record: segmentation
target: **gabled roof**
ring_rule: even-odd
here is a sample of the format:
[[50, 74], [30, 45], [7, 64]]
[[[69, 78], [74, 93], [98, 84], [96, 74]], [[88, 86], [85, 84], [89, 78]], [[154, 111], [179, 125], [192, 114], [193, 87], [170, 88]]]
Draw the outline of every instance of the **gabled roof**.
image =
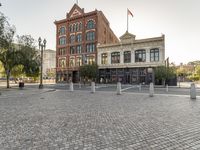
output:
[[71, 12], [67, 13], [67, 18], [71, 18], [84, 14], [84, 9], [82, 9], [76, 4], [74, 4], [74, 5], [70, 11]]
[[134, 41], [136, 36], [132, 34], [127, 31], [120, 37], [120, 40], [123, 42], [127, 42]]

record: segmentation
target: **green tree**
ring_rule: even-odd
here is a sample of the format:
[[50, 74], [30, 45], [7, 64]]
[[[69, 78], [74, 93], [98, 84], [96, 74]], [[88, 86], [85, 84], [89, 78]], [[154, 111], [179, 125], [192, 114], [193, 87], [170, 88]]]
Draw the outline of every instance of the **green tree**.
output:
[[7, 19], [1, 12], [0, 15], [0, 60], [4, 69], [6, 74], [7, 84], [7, 88], [9, 88], [10, 87], [9, 82], [11, 74], [12, 69], [19, 65], [23, 65], [23, 72], [28, 76], [34, 77], [39, 75], [39, 71], [40, 61], [38, 54], [34, 46], [34, 40], [30, 35], [18, 36], [18, 44], [13, 44], [13, 40], [15, 32], [15, 27], [11, 26], [7, 20]]
[[93, 80], [97, 77], [97, 73], [98, 67], [96, 64], [91, 64], [93, 65], [84, 65], [80, 67], [80, 76], [84, 78], [84, 79], [89, 78], [87, 79]]
[[195, 68], [195, 73], [199, 78], [200, 81], [200, 65], [197, 65]]
[[168, 67], [162, 66], [158, 66], [155, 70], [155, 79], [162, 82], [163, 85], [165, 85], [166, 80], [168, 80], [176, 76], [175, 69], [174, 67]]

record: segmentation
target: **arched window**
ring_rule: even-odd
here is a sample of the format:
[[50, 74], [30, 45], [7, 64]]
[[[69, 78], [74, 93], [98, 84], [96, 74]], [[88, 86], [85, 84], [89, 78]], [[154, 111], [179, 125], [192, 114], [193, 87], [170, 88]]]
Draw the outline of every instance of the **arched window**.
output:
[[83, 57], [79, 56], [77, 57], [76, 58], [76, 65], [78, 66], [82, 66], [82, 58]]
[[73, 24], [73, 32], [77, 31], [76, 30], [76, 26], [77, 25]]
[[102, 53], [101, 56], [101, 64], [107, 64], [108, 62], [108, 54], [106, 53]]
[[66, 33], [65, 27], [61, 27], [59, 30], [59, 35], [65, 35]]
[[73, 27], [74, 26], [70, 25], [69, 30], [71, 32], [73, 32]]
[[69, 61], [69, 66], [71, 67], [75, 66], [75, 58], [73, 57], [71, 57]]
[[135, 53], [135, 62], [145, 62], [146, 60], [146, 50], [142, 49], [138, 50], [136, 50]]
[[82, 30], [82, 23], [80, 23], [79, 26], [79, 30]]
[[159, 61], [159, 49], [157, 48], [153, 48], [155, 49], [151, 49], [150, 52], [150, 60], [151, 62], [155, 61]]
[[81, 42], [82, 40], [82, 34], [78, 34], [77, 37], [77, 42]]
[[118, 63], [120, 63], [120, 52], [115, 52], [111, 53], [111, 64]]
[[93, 41], [95, 38], [95, 32], [93, 31], [89, 31], [91, 32], [87, 32], [86, 35], [86, 40], [89, 41]]
[[87, 29], [93, 29], [95, 27], [94, 22], [93, 20], [89, 20], [87, 24]]
[[65, 37], [61, 37], [60, 39], [59, 37], [59, 45], [65, 45], [66, 43], [66, 38]]
[[130, 63], [131, 61], [131, 51], [125, 51], [124, 54], [124, 63]]
[[79, 27], [78, 23], [76, 23], [75, 30], [75, 31], [79, 31]]
[[71, 35], [70, 38], [70, 43], [74, 43], [75, 41], [75, 35]]

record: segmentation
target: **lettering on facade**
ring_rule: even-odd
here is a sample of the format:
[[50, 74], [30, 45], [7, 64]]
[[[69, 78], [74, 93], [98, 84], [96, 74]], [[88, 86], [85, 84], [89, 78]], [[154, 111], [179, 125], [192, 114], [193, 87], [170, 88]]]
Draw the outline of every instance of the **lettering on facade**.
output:
[[71, 15], [70, 18], [81, 15], [81, 11], [80, 13], [76, 8]]

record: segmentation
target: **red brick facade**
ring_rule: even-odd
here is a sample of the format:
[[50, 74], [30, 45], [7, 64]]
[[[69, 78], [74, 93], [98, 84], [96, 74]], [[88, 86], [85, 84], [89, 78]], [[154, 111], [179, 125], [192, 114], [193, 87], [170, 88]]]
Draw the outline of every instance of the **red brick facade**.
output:
[[82, 10], [77, 4], [75, 4], [70, 11], [66, 16], [66, 19], [55, 21], [56, 29], [56, 73], [57, 81], [67, 81], [71, 78], [74, 82], [78, 82], [79, 78], [79, 70], [78, 72], [80, 66], [86, 64], [97, 63], [97, 47], [96, 49], [98, 43], [103, 44], [115, 43], [119, 42], [118, 39], [109, 27], [109, 23], [102, 12], [97, 10], [91, 12], [85, 13], [83, 8]]

